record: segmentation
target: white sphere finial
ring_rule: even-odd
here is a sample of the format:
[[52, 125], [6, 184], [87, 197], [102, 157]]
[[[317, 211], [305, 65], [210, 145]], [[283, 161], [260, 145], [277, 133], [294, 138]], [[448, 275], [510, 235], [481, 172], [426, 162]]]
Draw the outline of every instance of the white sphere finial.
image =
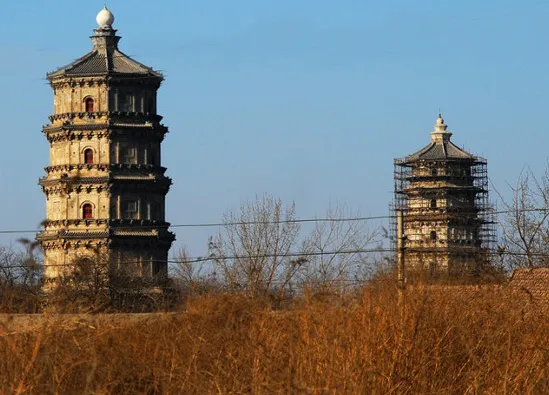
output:
[[115, 19], [113, 14], [107, 9], [106, 4], [103, 9], [97, 14], [96, 21], [100, 28], [110, 28], [112, 25]]

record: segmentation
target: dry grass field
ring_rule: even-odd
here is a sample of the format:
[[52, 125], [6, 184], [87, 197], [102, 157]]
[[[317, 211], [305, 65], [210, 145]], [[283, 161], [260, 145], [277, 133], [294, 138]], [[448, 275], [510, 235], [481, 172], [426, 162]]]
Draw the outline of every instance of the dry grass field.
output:
[[546, 313], [526, 310], [520, 300], [496, 287], [477, 288], [464, 292], [459, 287], [431, 288], [415, 287], [400, 298], [396, 287], [385, 282], [369, 284], [353, 295], [304, 296], [274, 310], [272, 301], [247, 298], [241, 295], [219, 294], [188, 299], [181, 313], [137, 315], [100, 315], [80, 316], [66, 315], [4, 316], [0, 324], [0, 394], [190, 394], [231, 393], [276, 394], [281, 393], [338, 394], [549, 394], [549, 324]]

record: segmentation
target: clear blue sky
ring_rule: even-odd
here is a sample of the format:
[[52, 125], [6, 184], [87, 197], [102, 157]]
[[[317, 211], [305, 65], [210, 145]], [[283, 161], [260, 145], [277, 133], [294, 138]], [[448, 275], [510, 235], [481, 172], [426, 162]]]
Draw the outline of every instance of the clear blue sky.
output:
[[[393, 158], [404, 156], [426, 145], [440, 107], [457, 144], [488, 159], [490, 178], [496, 188], [505, 191], [525, 165], [540, 175], [546, 165], [549, 148], [549, 124], [545, 117], [549, 103], [549, 2], [517, 0], [451, 1], [280, 0], [276, 1], [168, 0], [159, 1], [113, 0], [107, 4], [116, 17], [115, 26], [122, 37], [120, 49], [134, 58], [165, 73], [166, 80], [159, 93], [159, 110], [171, 132], [164, 142], [163, 161], [175, 183], [167, 198], [167, 219], [174, 224], [220, 221], [223, 212], [264, 191], [296, 204], [298, 217], [322, 215], [330, 203], [342, 202], [366, 215], [387, 215], [393, 187]], [[89, 51], [97, 12], [104, 6], [100, 1], [28, 0], [3, 2], [0, 24], [3, 31], [0, 43], [2, 86], [0, 109], [4, 152], [0, 157], [0, 229], [34, 229], [45, 216], [44, 197], [37, 182], [48, 162], [48, 143], [40, 131], [52, 111], [53, 97], [44, 75]], [[187, 243], [193, 256], [204, 253], [207, 237], [217, 229], [177, 229], [177, 248]], [[6, 244], [19, 236], [2, 235], [0, 244]]]

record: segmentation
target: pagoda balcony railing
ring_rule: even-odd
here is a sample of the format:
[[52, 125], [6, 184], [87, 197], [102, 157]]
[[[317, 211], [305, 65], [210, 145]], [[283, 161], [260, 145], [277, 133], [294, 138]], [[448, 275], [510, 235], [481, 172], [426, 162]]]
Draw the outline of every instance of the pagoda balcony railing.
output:
[[99, 192], [103, 190], [108, 191], [113, 191], [118, 189], [123, 190], [150, 190], [167, 192], [172, 184], [172, 179], [165, 177], [160, 179], [156, 178], [136, 179], [128, 178], [117, 180], [106, 177], [89, 177], [85, 178], [80, 178], [71, 180], [67, 179], [59, 179], [49, 180], [45, 178], [39, 180], [39, 185], [43, 187], [44, 191], [55, 192], [55, 191], [69, 193], [73, 191], [78, 193], [85, 192], [90, 193], [95, 190]]
[[100, 171], [139, 170], [144, 170], [150, 173], [159, 174], [164, 174], [167, 169], [166, 167], [158, 166], [150, 164], [102, 164], [99, 163], [95, 164], [78, 164], [58, 165], [45, 167], [44, 170], [48, 173], [59, 172], [63, 171], [68, 172], [75, 170], [96, 170]]
[[47, 231], [53, 228], [55, 228], [50, 230], [67, 230], [66, 227], [85, 227], [96, 226], [106, 228], [106, 227], [135, 228], [135, 227], [155, 229], [161, 228], [168, 229], [170, 225], [170, 223], [163, 220], [155, 219], [116, 219], [98, 218], [96, 219], [73, 219], [51, 220], [47, 220], [43, 222], [44, 230]]

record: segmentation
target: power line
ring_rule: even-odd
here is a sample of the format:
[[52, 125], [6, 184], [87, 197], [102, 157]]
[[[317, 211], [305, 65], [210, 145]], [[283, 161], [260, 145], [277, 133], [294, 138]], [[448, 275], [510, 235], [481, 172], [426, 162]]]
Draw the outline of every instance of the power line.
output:
[[[241, 221], [229, 222], [181, 224], [170, 225], [170, 228], [179, 228], [212, 227], [246, 225], [257, 225], [262, 224], [266, 225], [273, 224], [298, 223], [334, 222], [348, 222], [363, 221], [385, 219], [391, 218], [392, 216], [386, 215], [382, 216], [354, 217], [340, 218], [315, 218], [295, 219], [272, 221]], [[15, 234], [19, 233], [24, 234], [41, 232], [43, 229], [38, 229], [34, 230], [0, 230], [0, 234]]]
[[186, 224], [171, 225], [170, 228], [185, 227], [208, 227], [231, 226], [241, 225], [270, 224], [301, 223], [313, 222], [342, 222], [363, 221], [383, 219], [391, 218], [393, 216], [383, 216], [354, 217], [342, 218], [320, 218], [300, 219], [296, 219], [272, 221], [240, 221], [232, 222], [210, 223]]
[[[193, 257], [177, 259], [159, 260], [133, 261], [129, 260], [125, 261], [114, 262], [115, 264], [132, 265], [155, 263], [167, 263], [171, 264], [212, 262], [226, 260], [247, 260], [271, 258], [298, 258], [345, 255], [395, 252], [390, 248], [374, 248], [372, 249], [360, 249], [331, 251], [303, 252], [273, 253], [250, 255], [234, 255], [220, 256], [212, 255], [204, 257]], [[549, 252], [517, 252], [516, 251], [482, 251], [481, 255], [501, 257], [505, 255], [509, 256], [532, 257], [549, 257]], [[91, 265], [97, 263], [90, 258], [79, 262], [56, 264], [37, 264], [38, 268], [76, 266], [89, 264]], [[21, 268], [32, 268], [27, 265], [0, 265], [0, 269]], [[419, 248], [424, 252], [445, 254], [448, 252], [443, 250]], [[367, 264], [375, 264], [380, 262], [368, 262], [360, 261], [360, 263]], [[414, 250], [414, 248], [409, 249]]]
[[[271, 221], [245, 221], [223, 222], [179, 224], [170, 225], [170, 228], [188, 228], [211, 227], [249, 225], [271, 225], [291, 223], [307, 223], [330, 222], [352, 222], [387, 219], [393, 219], [397, 217], [393, 215], [380, 215], [376, 216], [365, 216], [355, 217], [333, 218], [314, 218], [294, 219]], [[515, 213], [538, 212], [549, 212], [549, 208], [534, 208], [530, 209], [515, 209], [492, 211], [489, 213], [494, 215], [503, 214]], [[42, 231], [42, 229], [35, 229], [33, 230], [0, 230], [0, 234], [23, 234], [38, 233]], [[429, 214], [425, 214], [427, 217]]]
[[[132, 264], [165, 263], [165, 262], [173, 264], [186, 263], [197, 263], [220, 260], [256, 259], [271, 258], [288, 258], [295, 257], [297, 258], [309, 256], [343, 255], [369, 253], [380, 252], [386, 252], [393, 251], [390, 249], [358, 249], [350, 250], [311, 252], [270, 253], [266, 254], [248, 255], [217, 256], [213, 255], [206, 257], [194, 257], [178, 259], [164, 260], [129, 261], [113, 262], [116, 264]], [[94, 264], [95, 262], [90, 259], [72, 263], [52, 264], [48, 264], [38, 265], [41, 267], [57, 267], [76, 266], [84, 264]], [[29, 266], [23, 265], [9, 265], [1, 266], [0, 264], [0, 269], [5, 268], [29, 268]]]

